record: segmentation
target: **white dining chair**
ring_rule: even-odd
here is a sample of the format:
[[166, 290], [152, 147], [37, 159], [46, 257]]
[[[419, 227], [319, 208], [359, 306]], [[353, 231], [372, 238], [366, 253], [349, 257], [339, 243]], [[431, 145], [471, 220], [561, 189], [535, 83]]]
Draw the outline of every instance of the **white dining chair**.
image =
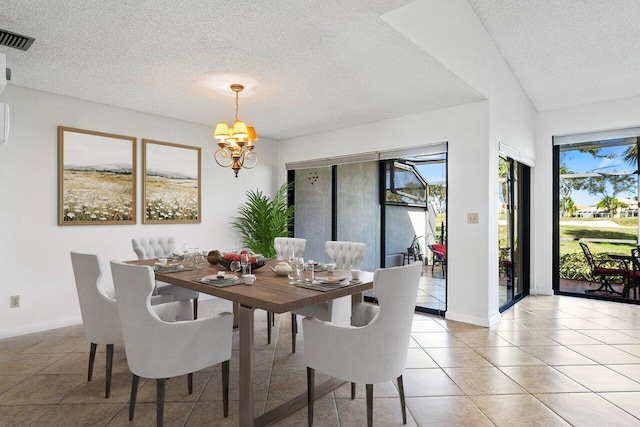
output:
[[[140, 376], [157, 380], [157, 425], [162, 427], [163, 421], [165, 385], [166, 379], [183, 375], [188, 375], [188, 393], [193, 394], [193, 373], [222, 362], [223, 405], [224, 416], [228, 417], [229, 360], [231, 356], [233, 325], [233, 314], [225, 312], [211, 317], [188, 321], [167, 322], [160, 319], [150, 307], [149, 303], [154, 287], [154, 273], [150, 267], [130, 265], [114, 260], [111, 264], [128, 366], [133, 375], [129, 415], [129, 421], [133, 420]], [[175, 312], [191, 314], [189, 301], [180, 301]]]
[[296, 258], [304, 257], [303, 256], [306, 245], [306, 239], [301, 238], [283, 237], [276, 237], [274, 240], [274, 248], [276, 252], [276, 256], [278, 260], [286, 260], [288, 257], [289, 251], [293, 250]]
[[[293, 250], [296, 258], [300, 258], [303, 257], [306, 244], [306, 239], [301, 238], [281, 237], [276, 237], [274, 240], [274, 248], [276, 252], [276, 258], [279, 260], [287, 260], [290, 250]], [[273, 312], [267, 312], [267, 334], [268, 344], [271, 344], [271, 338], [272, 326], [275, 325], [275, 317]]]
[[[307, 368], [308, 408], [308, 425], [313, 426], [315, 371], [319, 371], [334, 377], [355, 383], [366, 384], [367, 425], [371, 427], [373, 422], [373, 385], [396, 379], [399, 392], [403, 421], [406, 425], [406, 411], [402, 375], [406, 364], [412, 323], [422, 266], [422, 262], [415, 262], [409, 265], [377, 270], [374, 274], [374, 288], [380, 307], [372, 311], [367, 303], [355, 303], [354, 311], [363, 322], [369, 320], [362, 326], [344, 326], [308, 317], [302, 320], [305, 350], [303, 359]], [[356, 396], [352, 386], [352, 399]]]
[[[132, 239], [132, 243], [133, 249], [139, 260], [143, 260], [157, 258], [169, 257], [175, 246], [175, 239], [172, 237], [143, 237]], [[193, 310], [194, 318], [197, 318], [199, 292], [189, 289], [176, 286], [163, 282], [156, 282], [156, 287], [153, 295], [172, 295], [174, 301], [189, 300], [193, 300]]]
[[[312, 317], [325, 321], [336, 322], [340, 321], [349, 322], [351, 315], [351, 296], [347, 296], [300, 309], [296, 310], [291, 313], [292, 328], [292, 353], [296, 352], [297, 316]], [[327, 263], [334, 263], [336, 269], [342, 269], [346, 270], [359, 269], [364, 258], [366, 250], [366, 244], [358, 242], [336, 241], [327, 241], [325, 244], [325, 251]]]
[[[97, 255], [75, 251], [71, 251], [71, 258], [74, 275], [85, 335], [90, 344], [90, 349], [87, 381], [91, 382], [92, 378], [97, 345], [106, 345], [106, 376], [105, 393], [106, 399], [110, 397], [112, 367], [114, 345], [123, 342], [123, 338], [115, 296], [114, 288], [105, 288], [102, 283], [103, 270], [101, 260]], [[173, 301], [170, 295], [152, 297], [152, 305]], [[157, 307], [161, 316], [165, 317], [164, 308]]]

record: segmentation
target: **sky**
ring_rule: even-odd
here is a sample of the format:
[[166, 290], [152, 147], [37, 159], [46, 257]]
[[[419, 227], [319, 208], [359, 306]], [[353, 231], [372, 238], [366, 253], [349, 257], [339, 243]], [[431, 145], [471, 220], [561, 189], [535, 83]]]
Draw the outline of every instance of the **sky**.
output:
[[[624, 152], [629, 145], [621, 145], [601, 148], [599, 154], [602, 156], [608, 156], [613, 158], [594, 158], [591, 154], [573, 150], [562, 151], [561, 156], [561, 164], [564, 164], [572, 173], [603, 172], [624, 172], [635, 171], [635, 167], [625, 162], [623, 158]], [[591, 206], [595, 205], [601, 200], [601, 196], [589, 194], [587, 191], [581, 190], [572, 192], [571, 197], [576, 204]], [[637, 196], [637, 186], [630, 192], [618, 194], [617, 197], [633, 199]], [[637, 177], [637, 175], [632, 176]]]

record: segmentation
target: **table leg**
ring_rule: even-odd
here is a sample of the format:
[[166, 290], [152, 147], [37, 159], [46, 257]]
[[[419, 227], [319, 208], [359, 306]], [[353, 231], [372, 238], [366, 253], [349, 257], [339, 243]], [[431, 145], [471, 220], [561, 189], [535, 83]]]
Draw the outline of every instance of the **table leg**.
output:
[[239, 425], [242, 427], [254, 427], [254, 421], [253, 366], [254, 328], [254, 309], [240, 304], [238, 311], [239, 335], [240, 342], [239, 361]]

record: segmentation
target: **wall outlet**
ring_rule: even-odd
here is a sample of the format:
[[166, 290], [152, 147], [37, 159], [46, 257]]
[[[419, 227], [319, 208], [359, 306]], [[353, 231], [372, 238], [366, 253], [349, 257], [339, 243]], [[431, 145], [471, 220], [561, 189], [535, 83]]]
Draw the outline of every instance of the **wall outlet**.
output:
[[18, 295], [14, 295], [16, 296], [10, 296], [10, 308], [16, 308], [20, 307], [20, 296]]
[[467, 223], [470, 224], [478, 224], [479, 220], [478, 219], [478, 213], [467, 213]]

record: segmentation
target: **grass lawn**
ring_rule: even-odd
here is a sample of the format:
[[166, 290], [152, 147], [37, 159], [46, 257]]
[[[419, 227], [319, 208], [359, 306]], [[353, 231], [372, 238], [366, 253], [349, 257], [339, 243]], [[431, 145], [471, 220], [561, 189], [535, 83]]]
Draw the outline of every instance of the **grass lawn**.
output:
[[[606, 242], [587, 242], [593, 254], [602, 253], [630, 253], [631, 249], [637, 246], [638, 230], [638, 218], [562, 218], [560, 221], [560, 255], [575, 252], [582, 253], [581, 249], [578, 243], [578, 239], [605, 239], [626, 240], [630, 243]], [[589, 226], [588, 223], [596, 221], [610, 221], [615, 223], [622, 227], [605, 227]], [[585, 225], [574, 225], [576, 222], [585, 223]], [[569, 221], [573, 224], [562, 224]]]

